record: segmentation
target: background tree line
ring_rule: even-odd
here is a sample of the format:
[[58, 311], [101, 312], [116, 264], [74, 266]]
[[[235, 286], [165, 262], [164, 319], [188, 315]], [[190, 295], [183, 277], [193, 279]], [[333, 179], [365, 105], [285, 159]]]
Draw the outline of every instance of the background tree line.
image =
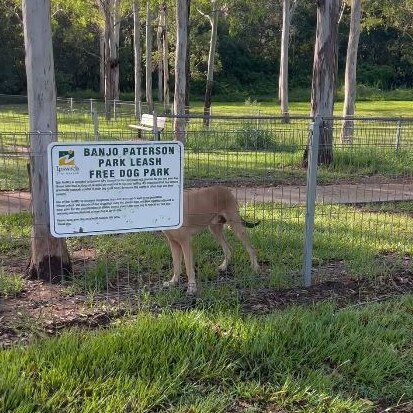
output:
[[[214, 94], [236, 99], [251, 95], [262, 96], [276, 96], [281, 46], [282, 0], [255, 0], [243, 1], [229, 0], [220, 2], [214, 68]], [[413, 8], [410, 0], [395, 3], [389, 0], [364, 0], [362, 4], [362, 27], [358, 51], [357, 82], [361, 84], [387, 89], [403, 87], [413, 88]], [[66, 1], [52, 2], [52, 26], [56, 80], [58, 96], [80, 91], [92, 91], [98, 94], [101, 89], [100, 80], [100, 53], [103, 19], [96, 1]], [[0, 35], [3, 57], [0, 63], [0, 93], [15, 94], [26, 93], [23, 31], [21, 8], [15, 0], [4, 0], [0, 6]], [[312, 2], [298, 0], [291, 20], [289, 50], [289, 87], [310, 89], [311, 81], [316, 19], [316, 8]], [[211, 1], [201, 0], [192, 0], [189, 19], [190, 91], [192, 96], [203, 96], [206, 83], [211, 25], [204, 15], [211, 14]], [[121, 92], [134, 92], [133, 20], [132, 1], [120, 0], [119, 5], [119, 84]], [[350, 7], [345, 7], [339, 24], [338, 75], [339, 84], [343, 82], [350, 17]], [[170, 84], [173, 85], [173, 77], [175, 38], [175, 2], [162, 2], [166, 10]], [[154, 88], [158, 87], [156, 36], [158, 24], [160, 2], [152, 1], [149, 5], [151, 12], [150, 31], [154, 45], [152, 53], [152, 79]], [[146, 2], [140, 1], [139, 6], [141, 34], [142, 65], [146, 65], [145, 46], [145, 26], [147, 19]]]

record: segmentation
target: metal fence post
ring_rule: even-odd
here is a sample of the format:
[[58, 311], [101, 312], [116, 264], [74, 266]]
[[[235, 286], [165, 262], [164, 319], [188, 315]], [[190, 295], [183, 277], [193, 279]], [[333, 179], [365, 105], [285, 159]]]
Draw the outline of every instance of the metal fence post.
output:
[[113, 115], [115, 121], [116, 119], [116, 99], [114, 99], [113, 104]]
[[95, 115], [93, 115], [94, 109], [93, 100], [91, 97], [90, 102], [90, 113], [93, 120], [93, 116]]
[[304, 285], [307, 287], [311, 285], [312, 257], [313, 245], [313, 240], [314, 222], [315, 210], [316, 192], [317, 176], [318, 158], [319, 144], [320, 128], [322, 124], [321, 117], [317, 116], [310, 126], [308, 149], [307, 181], [306, 188], [307, 193], [306, 200], [305, 226], [304, 235], [303, 262], [303, 275]]
[[95, 140], [99, 140], [99, 125], [98, 114], [96, 110], [93, 110], [92, 115], [93, 119], [94, 137]]
[[401, 120], [399, 119], [397, 123], [396, 133], [395, 146], [396, 150], [399, 150], [400, 146], [401, 127]]
[[73, 112], [73, 97], [71, 97], [70, 100], [70, 111]]

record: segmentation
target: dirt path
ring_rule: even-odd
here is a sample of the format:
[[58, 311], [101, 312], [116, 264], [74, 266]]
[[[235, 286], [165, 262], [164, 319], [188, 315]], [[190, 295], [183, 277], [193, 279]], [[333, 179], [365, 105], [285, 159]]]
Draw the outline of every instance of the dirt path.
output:
[[[413, 183], [382, 183], [378, 184], [348, 184], [317, 186], [317, 202], [325, 204], [348, 204], [413, 200]], [[279, 202], [290, 205], [303, 205], [306, 201], [306, 186], [281, 186], [245, 187], [241, 186], [232, 189], [240, 203], [251, 202]], [[15, 213], [30, 210], [30, 205], [31, 201], [29, 192], [10, 191], [0, 192], [0, 213]]]

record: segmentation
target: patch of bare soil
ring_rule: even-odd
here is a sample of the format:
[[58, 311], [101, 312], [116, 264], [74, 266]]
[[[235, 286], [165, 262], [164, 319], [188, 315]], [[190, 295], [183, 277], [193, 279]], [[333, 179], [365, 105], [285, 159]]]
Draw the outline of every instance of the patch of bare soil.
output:
[[34, 337], [40, 337], [55, 334], [64, 328], [74, 326], [93, 328], [105, 326], [114, 318], [125, 314], [125, 310], [114, 300], [107, 299], [104, 303], [92, 306], [85, 296], [70, 296], [62, 286], [35, 281], [26, 280], [23, 292], [16, 297], [8, 298], [0, 298], [0, 348], [5, 348], [17, 344], [25, 344]]
[[405, 256], [394, 268], [395, 257], [390, 253], [377, 257], [377, 261], [387, 264], [389, 268], [393, 268], [391, 275], [383, 275], [373, 279], [352, 277], [347, 271], [343, 261], [334, 261], [314, 268], [313, 273], [314, 284], [308, 288], [298, 287], [286, 289], [262, 289], [250, 290], [242, 295], [241, 306], [246, 313], [262, 314], [268, 313], [276, 309], [281, 309], [293, 305], [308, 305], [325, 300], [333, 300], [340, 308], [352, 305], [361, 305], [375, 301], [380, 301], [404, 294], [413, 293], [413, 257]]
[[[64, 286], [26, 280], [21, 294], [16, 297], [0, 298], [0, 348], [24, 344], [34, 337], [53, 335], [67, 327], [76, 326], [84, 328], [94, 328], [108, 325], [114, 319], [134, 310], [131, 306], [131, 294], [119, 294], [118, 286], [112, 286], [114, 291], [109, 291], [102, 297], [90, 297], [83, 295], [72, 295]], [[394, 267], [395, 257], [391, 253], [377, 257], [377, 261], [388, 263], [393, 269], [392, 275], [383, 275], [372, 280], [366, 279], [357, 279], [348, 274], [343, 262], [339, 261], [330, 262], [314, 268], [314, 283], [310, 288], [296, 287], [286, 289], [266, 288], [257, 288], [239, 289], [240, 304], [244, 313], [257, 314], [264, 314], [293, 305], [308, 305], [325, 300], [333, 300], [340, 308], [352, 305], [362, 305], [369, 302], [383, 300], [400, 295], [413, 292], [413, 257], [406, 256]], [[189, 297], [167, 308], [186, 309], [197, 307], [197, 298]], [[83, 261], [93, 260], [93, 253], [88, 251], [85, 259], [84, 250], [82, 254]], [[156, 312], [164, 310], [154, 303], [152, 310]], [[17, 265], [13, 261], [12, 266]]]
[[[292, 170], [288, 176], [283, 177], [267, 176], [255, 176], [228, 178], [215, 178], [212, 183], [210, 178], [194, 178], [189, 180], [185, 185], [189, 188], [193, 188], [209, 186], [218, 184], [235, 188], [242, 187], [254, 188], [264, 186], [300, 186], [306, 184], [305, 168], [303, 168], [294, 174]], [[411, 184], [411, 176], [388, 176], [377, 174], [373, 175], [361, 175], [344, 177], [340, 176], [335, 179], [331, 178], [324, 183], [319, 182], [320, 185], [339, 185], [354, 184], [370, 186], [374, 185], [397, 184]]]

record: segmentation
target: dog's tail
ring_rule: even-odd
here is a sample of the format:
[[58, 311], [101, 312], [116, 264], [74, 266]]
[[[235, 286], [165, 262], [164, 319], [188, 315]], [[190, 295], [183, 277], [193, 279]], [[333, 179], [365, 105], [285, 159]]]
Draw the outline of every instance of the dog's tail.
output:
[[242, 217], [241, 219], [243, 226], [247, 227], [248, 228], [253, 228], [260, 224], [261, 221], [251, 222], [249, 222], [245, 220]]

